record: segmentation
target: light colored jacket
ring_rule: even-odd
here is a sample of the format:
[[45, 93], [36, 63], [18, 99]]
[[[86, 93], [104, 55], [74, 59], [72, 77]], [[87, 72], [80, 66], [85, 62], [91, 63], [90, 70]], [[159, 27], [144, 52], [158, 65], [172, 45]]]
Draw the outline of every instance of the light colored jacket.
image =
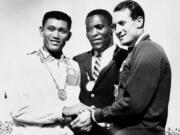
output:
[[[13, 72], [12, 80], [10, 85], [11, 89], [10, 99], [9, 104], [11, 104], [10, 110], [13, 121], [15, 125], [12, 132], [12, 135], [64, 135], [62, 134], [72, 135], [73, 133], [67, 126], [63, 126], [59, 123], [54, 123], [57, 121], [63, 121], [62, 110], [64, 106], [70, 106], [79, 103], [79, 94], [80, 90], [79, 86], [80, 80], [80, 73], [79, 68], [77, 63], [72, 60], [65, 57], [59, 60], [55, 59], [42, 49], [34, 52], [24, 57], [22, 61], [14, 67]], [[57, 87], [64, 88], [67, 95], [67, 99], [63, 100], [59, 99], [58, 95], [58, 91]], [[55, 80], [58, 86], [55, 85], [54, 78]], [[41, 56], [38, 54], [40, 53], [44, 54]]]

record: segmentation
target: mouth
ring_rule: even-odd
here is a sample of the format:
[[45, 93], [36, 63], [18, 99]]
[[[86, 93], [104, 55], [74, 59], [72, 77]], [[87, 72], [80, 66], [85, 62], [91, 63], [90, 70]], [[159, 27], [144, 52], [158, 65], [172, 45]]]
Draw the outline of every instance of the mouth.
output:
[[92, 42], [96, 43], [97, 42], [101, 42], [103, 40], [99, 38], [97, 39], [93, 39]]
[[126, 34], [122, 34], [124, 35], [118, 35], [118, 37], [121, 41], [123, 38], [123, 36], [124, 38]]
[[58, 40], [50, 40], [52, 44], [59, 44], [61, 42]]

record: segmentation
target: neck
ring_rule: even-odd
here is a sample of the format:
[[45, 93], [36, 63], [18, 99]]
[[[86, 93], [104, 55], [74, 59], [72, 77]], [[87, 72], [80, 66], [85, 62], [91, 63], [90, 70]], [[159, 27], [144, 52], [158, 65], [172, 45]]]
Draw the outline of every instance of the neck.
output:
[[109, 45], [110, 48], [113, 44], [114, 44], [113, 39], [112, 39]]
[[51, 51], [47, 49], [44, 47], [43, 47], [45, 51], [47, 51], [50, 55], [56, 59], [60, 59], [63, 53], [62, 54], [62, 50], [60, 51]]
[[102, 49], [103, 50], [100, 50], [97, 52], [102, 53], [107, 49], [113, 45], [113, 40], [111, 40], [108, 46], [107, 44], [107, 47]]
[[130, 48], [134, 47], [138, 39], [144, 32], [144, 30], [142, 29], [138, 31], [137, 34], [137, 35], [134, 39], [129, 45], [128, 48]]
[[56, 59], [60, 59], [63, 53], [61, 52], [63, 51], [59, 51], [57, 52], [49, 52], [53, 58], [54, 57]]
[[128, 47], [128, 52], [130, 53], [136, 45], [138, 43], [136, 42], [140, 42], [139, 41], [140, 36], [144, 33], [142, 32], [138, 34], [133, 41], [133, 43], [132, 41]]

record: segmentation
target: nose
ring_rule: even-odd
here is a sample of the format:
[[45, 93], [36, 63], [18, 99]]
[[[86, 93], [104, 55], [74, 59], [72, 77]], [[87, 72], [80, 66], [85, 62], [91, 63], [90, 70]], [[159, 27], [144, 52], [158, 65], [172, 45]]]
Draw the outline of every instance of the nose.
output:
[[57, 31], [56, 29], [53, 33], [53, 38], [59, 38], [60, 36], [58, 29]]
[[91, 37], [92, 36], [94, 37], [98, 35], [98, 33], [96, 29], [92, 29], [91, 33]]

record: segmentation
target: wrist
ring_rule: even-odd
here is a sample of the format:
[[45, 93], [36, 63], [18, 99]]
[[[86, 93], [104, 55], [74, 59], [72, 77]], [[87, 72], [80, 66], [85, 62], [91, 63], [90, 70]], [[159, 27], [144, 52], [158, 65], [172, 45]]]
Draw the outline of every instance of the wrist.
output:
[[97, 122], [94, 115], [95, 111], [95, 106], [91, 106], [90, 108], [89, 106], [90, 113], [91, 111], [90, 116], [92, 121], [96, 123], [97, 123]]

